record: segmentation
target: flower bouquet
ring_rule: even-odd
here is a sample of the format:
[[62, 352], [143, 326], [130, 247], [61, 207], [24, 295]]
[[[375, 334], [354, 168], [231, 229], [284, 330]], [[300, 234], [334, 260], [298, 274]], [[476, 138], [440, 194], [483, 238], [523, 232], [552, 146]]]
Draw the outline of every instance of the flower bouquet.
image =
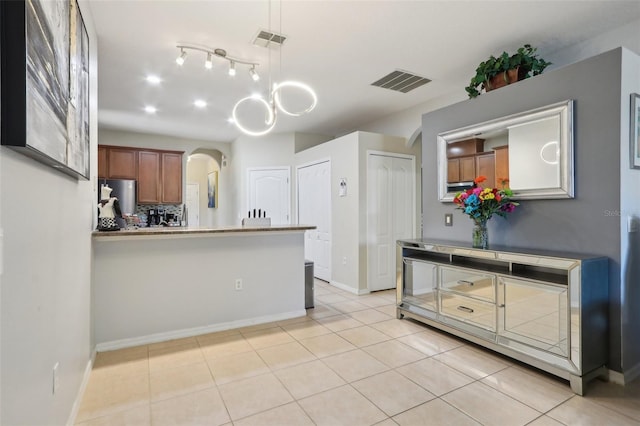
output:
[[462, 192], [457, 193], [453, 201], [456, 205], [456, 208], [461, 210], [473, 220], [475, 224], [473, 232], [473, 247], [487, 249], [488, 247], [488, 233], [486, 225], [488, 220], [495, 214], [506, 218], [507, 213], [512, 212], [519, 203], [512, 201], [513, 192], [509, 188], [504, 185], [508, 179], [501, 179], [501, 183], [505, 186], [503, 189], [493, 188], [484, 188], [478, 185], [486, 180], [486, 176], [478, 176], [474, 181], [474, 187]]

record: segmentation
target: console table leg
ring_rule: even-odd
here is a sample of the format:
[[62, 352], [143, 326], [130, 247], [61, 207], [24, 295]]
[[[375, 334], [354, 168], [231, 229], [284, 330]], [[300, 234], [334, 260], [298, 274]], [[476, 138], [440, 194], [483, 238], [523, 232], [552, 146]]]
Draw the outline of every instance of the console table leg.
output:
[[570, 375], [570, 386], [573, 392], [578, 395], [583, 396], [584, 394], [584, 387], [585, 383], [583, 377], [572, 375]]

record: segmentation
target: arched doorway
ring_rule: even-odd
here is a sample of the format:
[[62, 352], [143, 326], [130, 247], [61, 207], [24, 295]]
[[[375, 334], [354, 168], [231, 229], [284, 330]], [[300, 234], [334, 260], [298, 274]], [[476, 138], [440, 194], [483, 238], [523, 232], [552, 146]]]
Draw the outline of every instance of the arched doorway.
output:
[[416, 187], [416, 194], [417, 214], [419, 219], [417, 232], [419, 237], [423, 235], [423, 210], [422, 193], [423, 171], [423, 165], [422, 150], [423, 146], [422, 135], [422, 128], [420, 125], [407, 140], [407, 147], [415, 147], [417, 152], [416, 171], [419, 175], [419, 178]]
[[222, 208], [223, 204], [227, 204], [223, 196], [226, 173], [226, 159], [223, 153], [218, 150], [196, 149], [187, 157], [186, 178], [186, 190], [185, 203], [187, 207], [188, 226], [208, 228], [223, 226], [227, 224], [227, 208]]

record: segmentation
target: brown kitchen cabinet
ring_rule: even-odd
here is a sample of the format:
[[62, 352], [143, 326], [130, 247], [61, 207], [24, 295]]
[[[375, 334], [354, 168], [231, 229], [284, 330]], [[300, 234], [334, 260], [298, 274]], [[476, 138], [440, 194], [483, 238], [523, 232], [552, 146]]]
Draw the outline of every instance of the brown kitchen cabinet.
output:
[[464, 182], [472, 182], [476, 176], [476, 166], [475, 155], [470, 156], [453, 158], [448, 159], [447, 178], [447, 182], [451, 183]]
[[486, 180], [480, 185], [486, 188], [491, 188], [495, 187], [495, 156], [494, 152], [487, 152], [475, 155], [475, 165], [477, 176], [485, 176]]
[[133, 148], [113, 146], [103, 145], [98, 145], [98, 177], [108, 179], [136, 179], [137, 175], [137, 149]]
[[177, 204], [182, 203], [182, 152], [164, 151], [140, 150], [138, 153], [138, 203], [143, 204]]
[[103, 145], [98, 145], [98, 177], [108, 179], [135, 179], [137, 183], [137, 204], [182, 204], [182, 164], [183, 152]]
[[108, 178], [113, 179], [136, 179], [137, 173], [137, 165], [136, 150], [125, 148], [112, 148], [107, 151], [107, 162]]
[[162, 183], [161, 202], [163, 203], [170, 203], [177, 204], [182, 203], [182, 153], [178, 153], [162, 152], [161, 183]]
[[[508, 145], [503, 145], [505, 146], [494, 147], [495, 155], [495, 176], [497, 188], [501, 189], [508, 186], [509, 174], [509, 158]], [[503, 183], [506, 179], [506, 185], [503, 185]]]
[[454, 158], [452, 159], [448, 159], [447, 172], [447, 182], [449, 183], [460, 182], [460, 163], [459, 158]]
[[107, 153], [108, 149], [104, 146], [98, 146], [98, 178], [108, 178], [107, 159]]
[[161, 168], [161, 153], [154, 151], [138, 151], [137, 202], [140, 204], [161, 203], [161, 176], [160, 172]]
[[460, 160], [460, 182], [469, 182], [474, 181], [478, 174], [475, 160], [475, 156], [470, 156], [468, 157], [462, 157], [458, 160]]

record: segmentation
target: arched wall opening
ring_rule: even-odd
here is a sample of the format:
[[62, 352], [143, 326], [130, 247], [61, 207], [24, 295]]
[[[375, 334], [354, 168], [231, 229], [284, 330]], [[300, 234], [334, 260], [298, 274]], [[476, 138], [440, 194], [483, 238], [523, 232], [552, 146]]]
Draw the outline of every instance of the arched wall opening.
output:
[[197, 148], [187, 156], [185, 191], [184, 201], [187, 207], [188, 226], [192, 227], [196, 226], [206, 228], [225, 226], [229, 225], [230, 211], [231, 204], [228, 199], [229, 178], [230, 174], [227, 165], [227, 158], [221, 151], [214, 149]]
[[412, 147], [414, 146], [418, 148], [418, 154], [416, 160], [416, 173], [418, 173], [419, 178], [416, 186], [417, 190], [416, 197], [418, 225], [418, 236], [423, 236], [423, 211], [424, 211], [422, 198], [423, 170], [423, 158], [422, 153], [423, 149], [422, 128], [420, 125], [407, 140], [407, 146]]

